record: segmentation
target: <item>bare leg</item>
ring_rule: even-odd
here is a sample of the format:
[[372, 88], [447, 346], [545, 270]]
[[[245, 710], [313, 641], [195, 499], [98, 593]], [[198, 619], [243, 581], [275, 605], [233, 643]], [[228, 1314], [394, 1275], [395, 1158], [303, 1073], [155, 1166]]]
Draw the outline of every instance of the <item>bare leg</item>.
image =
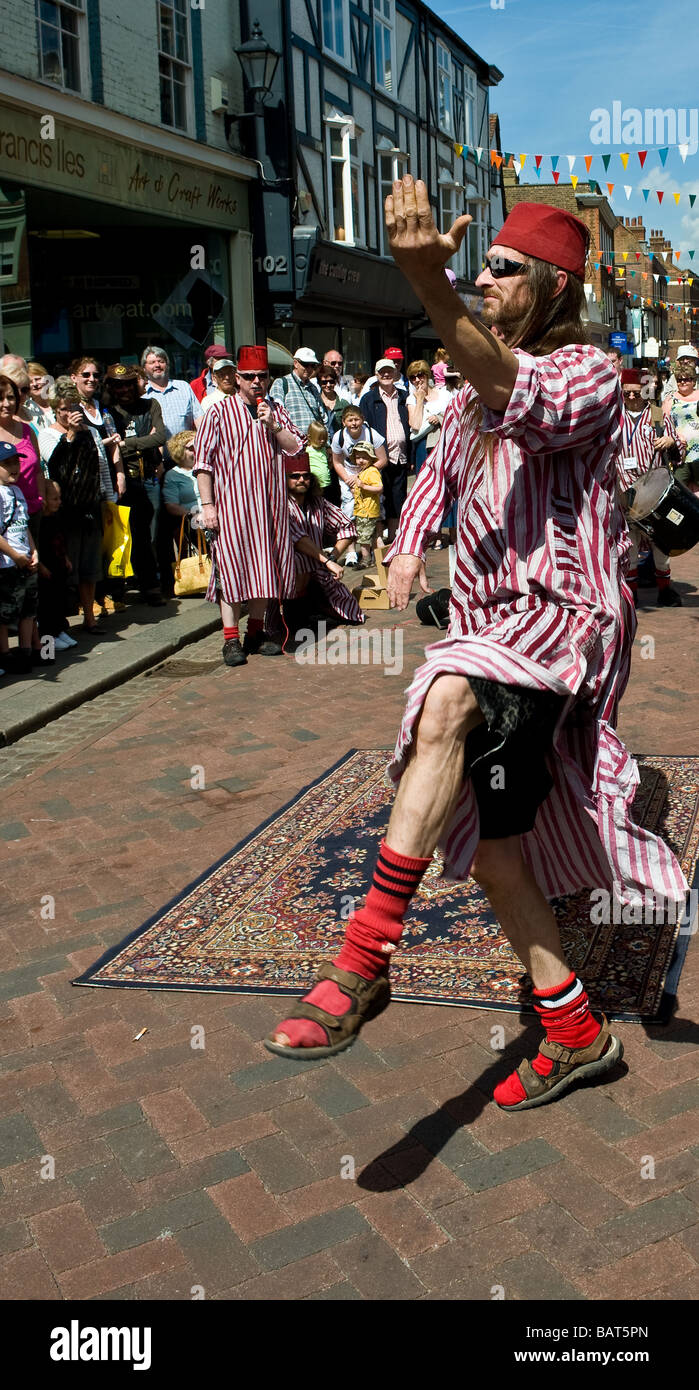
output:
[[401, 779], [385, 839], [394, 851], [407, 856], [426, 858], [432, 854], [450, 818], [462, 788], [465, 740], [469, 732], [484, 720], [467, 679], [457, 676], [441, 676], [430, 687], [420, 716], [414, 753]]
[[571, 972], [563, 954], [557, 922], [552, 910], [522, 857], [520, 838], [515, 836], [500, 840], [481, 841], [471, 872], [485, 893], [504, 932], [536, 988], [542, 990], [550, 989], [561, 983]]
[[85, 625], [89, 628], [95, 625], [94, 606], [95, 590], [96, 586], [94, 582], [90, 582], [80, 581], [78, 585], [80, 605], [82, 606]]
[[[228, 627], [238, 626], [242, 609], [242, 602], [230, 604], [221, 598], [220, 605], [223, 626]], [[248, 599], [248, 617], [263, 620], [269, 600], [265, 598]]]

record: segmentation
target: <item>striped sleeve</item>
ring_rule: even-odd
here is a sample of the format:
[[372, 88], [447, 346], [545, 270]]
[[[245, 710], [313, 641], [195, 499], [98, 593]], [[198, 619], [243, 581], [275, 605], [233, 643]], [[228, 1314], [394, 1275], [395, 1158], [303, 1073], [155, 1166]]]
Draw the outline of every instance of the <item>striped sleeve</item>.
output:
[[394, 541], [384, 558], [386, 564], [400, 554], [412, 554], [424, 561], [427, 542], [430, 536], [439, 533], [444, 512], [457, 495], [459, 462], [462, 450], [460, 431], [461, 408], [464, 397], [462, 392], [450, 403], [445, 414], [439, 441], [421, 469], [418, 479], [401, 511], [399, 527]]
[[345, 539], [357, 539], [357, 530], [354, 521], [344, 516], [341, 510], [324, 498], [322, 502], [323, 526], [323, 532], [331, 536], [334, 542]]
[[204, 412], [202, 424], [196, 434], [195, 439], [195, 461], [193, 471], [195, 475], [202, 472], [214, 473], [216, 454], [219, 445], [220, 427], [220, 403]]
[[516, 441], [527, 454], [549, 453], [572, 448], [579, 450], [604, 442], [618, 432], [622, 407], [621, 390], [617, 373], [600, 351], [587, 345], [571, 345], [539, 359], [521, 350], [514, 350], [520, 366], [511, 398], [504, 413], [483, 408], [484, 427], [498, 436]]

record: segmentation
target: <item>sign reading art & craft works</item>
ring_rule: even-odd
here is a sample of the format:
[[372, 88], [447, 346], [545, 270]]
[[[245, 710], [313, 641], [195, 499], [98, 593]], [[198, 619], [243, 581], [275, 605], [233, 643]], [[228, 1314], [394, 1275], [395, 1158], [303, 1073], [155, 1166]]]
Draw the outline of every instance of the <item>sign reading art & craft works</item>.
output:
[[0, 107], [0, 175], [22, 184], [70, 193], [116, 205], [188, 220], [226, 230], [248, 227], [248, 195], [244, 181], [161, 155], [157, 151], [129, 145], [106, 134], [97, 134], [68, 122], [3, 103]]

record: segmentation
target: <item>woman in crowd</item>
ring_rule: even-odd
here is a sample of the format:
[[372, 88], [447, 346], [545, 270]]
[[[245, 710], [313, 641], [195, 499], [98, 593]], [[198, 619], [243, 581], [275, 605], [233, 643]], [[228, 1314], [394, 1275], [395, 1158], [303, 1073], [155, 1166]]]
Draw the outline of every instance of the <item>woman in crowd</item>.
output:
[[[14, 368], [0, 375], [0, 440], [10, 444], [16, 449], [20, 459], [20, 474], [18, 485], [25, 498], [29, 514], [29, 530], [35, 545], [37, 544], [41, 517], [44, 505], [45, 477], [41, 466], [35, 430], [20, 416], [22, 396], [21, 390], [14, 380]], [[8, 375], [13, 370], [13, 376]]]
[[416, 360], [409, 365], [408, 372], [410, 391], [407, 400], [408, 415], [411, 432], [411, 441], [415, 446], [415, 473], [417, 477], [429, 451], [437, 443], [445, 409], [449, 401], [449, 394], [443, 384], [438, 386], [431, 375], [429, 366], [426, 360]]
[[[663, 403], [663, 413], [670, 421], [685, 451], [682, 462], [674, 467], [674, 476], [694, 493], [699, 493], [699, 389], [697, 385], [696, 366], [693, 358], [683, 357], [674, 365], [674, 375], [677, 383], [675, 391], [666, 397]], [[670, 435], [660, 442], [668, 447], [675, 442]]]
[[126, 490], [126, 476], [119, 449], [120, 438], [111, 413], [101, 408], [98, 396], [101, 376], [99, 366], [93, 358], [85, 357], [75, 360], [71, 365], [71, 379], [79, 394], [79, 400], [103, 466], [106, 461], [110, 469], [118, 496], [122, 497]]
[[55, 424], [42, 431], [39, 440], [43, 460], [47, 462], [50, 477], [60, 485], [65, 527], [65, 544], [73, 579], [77, 584], [86, 633], [102, 635], [107, 630], [97, 623], [94, 612], [95, 587], [102, 574], [102, 530], [101, 499], [112, 500], [114, 496], [109, 471], [102, 459], [86, 417], [77, 388], [71, 379], [62, 376], [56, 382], [50, 400], [55, 416]]
[[25, 403], [25, 409], [27, 416], [37, 431], [53, 422], [53, 412], [48, 402], [48, 394], [53, 380], [44, 366], [36, 362], [31, 361], [26, 365], [29, 378], [29, 395]]
[[342, 413], [350, 403], [349, 400], [340, 396], [337, 387], [337, 376], [334, 369], [322, 365], [318, 373], [318, 385], [326, 415], [326, 422], [328, 433], [331, 437], [341, 426]]
[[[161, 525], [166, 531], [167, 545], [162, 545], [161, 580], [166, 582], [162, 572], [166, 548], [170, 562], [176, 552], [182, 525], [182, 517], [186, 518], [183, 536], [183, 553], [186, 553], [191, 543], [191, 526], [197, 524], [201, 510], [201, 500], [196, 478], [193, 474], [195, 431], [183, 429], [168, 440], [168, 447], [173, 466], [164, 474], [161, 491], [162, 500]], [[210, 396], [203, 399], [202, 406], [206, 409], [205, 401], [215, 399]]]

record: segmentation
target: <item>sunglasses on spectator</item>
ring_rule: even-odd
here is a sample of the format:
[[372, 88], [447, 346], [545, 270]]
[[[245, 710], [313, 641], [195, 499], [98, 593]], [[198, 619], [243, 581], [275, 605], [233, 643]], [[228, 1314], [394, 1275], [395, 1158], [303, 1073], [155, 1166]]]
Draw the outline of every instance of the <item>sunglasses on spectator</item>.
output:
[[510, 276], [515, 276], [524, 273], [527, 269], [527, 263], [515, 261], [495, 254], [491, 259], [486, 257], [486, 267], [490, 272], [494, 279], [506, 278]]
[[80, 375], [81, 379], [85, 379], [86, 380], [90, 379], [99, 380], [99, 372], [90, 373], [92, 372], [81, 372]]
[[257, 379], [262, 380], [267, 378], [270, 373], [266, 370], [264, 371], [260, 371], [248, 372], [238, 371], [238, 375], [243, 379], [247, 381], [251, 381]]
[[629, 390], [622, 387], [624, 396], [630, 398], [638, 398], [642, 396], [642, 392], [641, 388]]
[[409, 380], [411, 381], [418, 380], [422, 378], [426, 378], [428, 374], [424, 372], [417, 372], [419, 373], [414, 373], [410, 375]]
[[319, 382], [323, 385], [336, 384], [336, 379], [334, 375], [329, 377], [321, 377]]
[[291, 473], [287, 475], [289, 479], [296, 480], [310, 480], [310, 475], [306, 472], [298, 472], [294, 473]]

